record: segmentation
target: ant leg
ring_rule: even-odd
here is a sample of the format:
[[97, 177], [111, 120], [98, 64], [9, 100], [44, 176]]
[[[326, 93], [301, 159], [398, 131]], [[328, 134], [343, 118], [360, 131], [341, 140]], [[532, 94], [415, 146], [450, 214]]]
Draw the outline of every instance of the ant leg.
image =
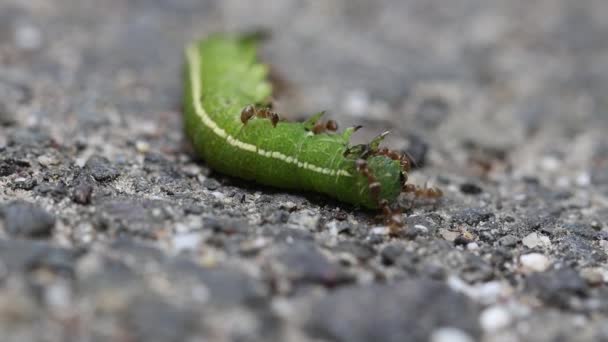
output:
[[394, 236], [399, 236], [402, 231], [403, 231], [404, 227], [404, 223], [402, 219], [401, 212], [400, 210], [395, 210], [389, 207], [388, 201], [383, 199], [379, 203], [384, 215], [385, 221], [389, 229], [389, 235]]
[[274, 126], [275, 128], [280, 119], [278, 114], [274, 112], [272, 112], [270, 118], [273, 128]]
[[374, 201], [378, 202], [380, 199], [381, 189], [381, 185], [368, 167], [367, 162], [363, 159], [357, 159], [356, 164], [357, 171], [367, 178], [369, 191], [371, 196]]
[[367, 178], [369, 186], [370, 195], [374, 201], [376, 201], [383, 213], [385, 222], [389, 228], [389, 234], [392, 236], [397, 236], [401, 232], [404, 225], [401, 216], [401, 212], [398, 210], [393, 210], [386, 199], [380, 199], [381, 189], [381, 184], [376, 179], [369, 169], [366, 161], [362, 159], [358, 159], [356, 162], [356, 166], [358, 171]]

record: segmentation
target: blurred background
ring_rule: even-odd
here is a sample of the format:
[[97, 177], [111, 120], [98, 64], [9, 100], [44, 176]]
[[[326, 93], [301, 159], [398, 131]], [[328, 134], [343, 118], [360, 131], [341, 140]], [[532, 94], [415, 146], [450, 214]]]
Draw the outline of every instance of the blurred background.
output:
[[[0, 341], [272, 341], [508, 341], [602, 340], [607, 338], [608, 282], [608, 137], [608, 0], [257, 0], [0, 0]], [[262, 30], [271, 34], [259, 53], [279, 78], [278, 109], [289, 119], [300, 120], [324, 108], [342, 127], [364, 124], [356, 139], [366, 140], [384, 130], [392, 130], [386, 145], [410, 153], [420, 168], [410, 175], [414, 183], [439, 185], [446, 197], [437, 202], [403, 206], [407, 227], [403, 237], [389, 237], [374, 215], [318, 196], [277, 191], [215, 174], [192, 154], [182, 130], [181, 107], [183, 46], [211, 33]]]

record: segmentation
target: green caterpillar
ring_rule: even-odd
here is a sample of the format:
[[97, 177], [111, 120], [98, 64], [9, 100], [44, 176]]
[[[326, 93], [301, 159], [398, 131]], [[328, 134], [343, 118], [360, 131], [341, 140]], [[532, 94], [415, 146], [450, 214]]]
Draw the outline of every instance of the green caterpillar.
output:
[[268, 108], [272, 88], [267, 79], [268, 67], [256, 61], [257, 40], [250, 37], [223, 35], [218, 35], [190, 45], [186, 49], [186, 74], [184, 98], [184, 115], [186, 132], [196, 150], [214, 170], [230, 175], [281, 188], [320, 192], [349, 203], [369, 208], [384, 208], [395, 199], [404, 188], [409, 168], [407, 159], [387, 149], [380, 149], [379, 145], [387, 132], [374, 139], [369, 144], [350, 146], [348, 140], [357, 127], [348, 128], [342, 133], [330, 132], [336, 128], [331, 120], [324, 125], [320, 122], [321, 112], [315, 115], [305, 122], [291, 122], [279, 121], [278, 115]]

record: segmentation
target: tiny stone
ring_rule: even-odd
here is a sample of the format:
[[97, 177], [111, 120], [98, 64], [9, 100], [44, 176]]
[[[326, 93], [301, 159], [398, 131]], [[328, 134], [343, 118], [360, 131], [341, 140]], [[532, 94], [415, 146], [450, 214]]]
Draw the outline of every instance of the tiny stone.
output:
[[525, 273], [537, 272], [541, 272], [545, 271], [549, 267], [550, 263], [549, 259], [545, 255], [538, 253], [531, 253], [520, 256], [520, 262], [522, 266]]
[[378, 227], [374, 227], [371, 229], [370, 230], [370, 234], [373, 235], [388, 235], [390, 231], [388, 227], [382, 226]]
[[149, 152], [150, 148], [150, 146], [147, 142], [138, 140], [135, 144], [136, 150], [140, 153], [145, 153]]
[[460, 185], [460, 191], [463, 193], [471, 195], [475, 195], [479, 194], [483, 192], [482, 188], [475, 184], [471, 183], [464, 183]]
[[338, 220], [343, 221], [347, 219], [348, 217], [347, 213], [343, 211], [339, 211], [335, 214], [335, 218]]
[[388, 265], [393, 265], [396, 261], [405, 251], [404, 245], [393, 243], [386, 246], [382, 249], [380, 253], [383, 264]]
[[257, 238], [243, 241], [239, 246], [239, 251], [246, 255], [254, 255], [260, 252], [260, 251], [271, 243], [271, 241], [261, 237]]
[[472, 342], [475, 340], [465, 332], [459, 329], [450, 327], [442, 327], [432, 332], [430, 339], [431, 342]]
[[37, 184], [37, 180], [34, 178], [25, 178], [21, 177], [16, 179], [15, 179], [12, 185], [13, 189], [32, 190]]
[[445, 240], [453, 242], [454, 241], [460, 236], [460, 233], [447, 230], [448, 229], [440, 229], [440, 231], [439, 231], [441, 235]]
[[316, 230], [318, 225], [320, 221], [320, 215], [310, 210], [302, 210], [300, 211], [294, 212], [289, 216], [288, 223], [308, 230], [312, 231]]
[[464, 234], [459, 234], [454, 241], [454, 244], [457, 245], [461, 245], [465, 246], [472, 242], [472, 236], [469, 234], [462, 233]]
[[549, 172], [553, 172], [557, 171], [560, 167], [561, 163], [560, 160], [553, 156], [545, 156], [541, 161], [541, 165], [542, 169]]
[[493, 306], [484, 310], [481, 314], [479, 319], [482, 329], [486, 332], [492, 333], [504, 328], [511, 324], [512, 320], [511, 314], [504, 308], [499, 306]]
[[48, 306], [53, 309], [56, 310], [57, 314], [61, 314], [62, 312], [66, 312], [69, 307], [71, 303], [72, 297], [72, 292], [70, 287], [67, 283], [63, 282], [58, 282], [46, 287], [45, 296], [45, 301]]
[[325, 225], [325, 229], [333, 236], [337, 236], [339, 233], [338, 225], [338, 221], [334, 220], [331, 221], [326, 223]]
[[576, 184], [581, 187], [586, 187], [590, 185], [591, 183], [591, 176], [589, 172], [581, 172], [576, 178]]
[[174, 229], [175, 233], [180, 234], [187, 233], [191, 230], [189, 226], [184, 223], [176, 223], [174, 227]]
[[479, 249], [479, 245], [475, 242], [471, 242], [466, 245], [467, 249], [472, 251], [477, 250]]
[[163, 213], [161, 209], [159, 208], [154, 208], [151, 213], [153, 217], [158, 218], [160, 218], [161, 217]]
[[600, 247], [607, 253], [608, 253], [608, 240], [600, 240], [599, 243]]
[[473, 290], [472, 295], [475, 299], [483, 304], [493, 304], [499, 301], [509, 289], [508, 285], [506, 285], [499, 281], [491, 281], [489, 282], [475, 285]]
[[216, 190], [220, 187], [220, 183], [216, 180], [211, 178], [206, 178], [203, 182], [203, 184], [202, 184], [206, 189], [211, 190]]
[[217, 191], [213, 191], [212, 193], [211, 191], [211, 195], [215, 197], [218, 200], [223, 200], [227, 197], [221, 192]]
[[415, 226], [414, 224], [414, 228], [420, 232], [422, 234], [427, 234], [429, 230], [428, 227], [425, 226], [420, 224], [416, 224]]
[[101, 182], [111, 181], [117, 178], [120, 174], [118, 170], [109, 162], [109, 160], [102, 156], [94, 155], [89, 158], [85, 164], [84, 168], [91, 174], [96, 181]]
[[519, 238], [513, 235], [506, 235], [498, 240], [499, 245], [506, 247], [512, 247], [516, 246], [519, 240]]
[[598, 286], [602, 284], [605, 280], [604, 275], [601, 269], [595, 268], [585, 268], [580, 271], [581, 278], [582, 277], [589, 285], [594, 286]]
[[297, 208], [297, 204], [291, 201], [288, 201], [281, 204], [280, 207], [285, 209], [289, 211], [292, 211], [296, 209]]
[[529, 248], [534, 248], [538, 246], [547, 247], [551, 246], [551, 242], [549, 238], [545, 236], [539, 235], [538, 233], [534, 232], [528, 235], [522, 239], [522, 244]]
[[188, 164], [184, 166], [183, 165], [182, 169], [186, 175], [191, 176], [189, 177], [194, 177], [198, 176], [201, 172], [201, 168], [197, 165], [193, 164]]
[[42, 155], [37, 158], [38, 163], [43, 166], [47, 167], [49, 166], [56, 165], [60, 162], [57, 159], [51, 156], [46, 155]]
[[191, 250], [196, 250], [196, 249], [202, 240], [202, 237], [200, 233], [182, 233], [180, 234], [176, 234], [173, 238], [173, 246], [176, 252]]

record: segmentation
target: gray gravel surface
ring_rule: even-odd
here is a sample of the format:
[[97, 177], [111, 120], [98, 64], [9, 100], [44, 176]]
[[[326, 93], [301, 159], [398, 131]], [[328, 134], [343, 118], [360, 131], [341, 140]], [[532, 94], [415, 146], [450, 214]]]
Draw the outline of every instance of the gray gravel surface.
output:
[[[170, 0], [3, 0], [0, 4], [0, 333], [2, 341], [567, 341], [608, 341], [608, 56], [608, 3], [604, 0], [427, 0], [223, 1]], [[407, 227], [401, 236], [391, 238], [375, 214], [316, 195], [272, 189], [216, 174], [194, 155], [183, 133], [180, 113], [182, 49], [187, 42], [217, 31], [243, 31], [265, 27], [273, 34], [261, 53], [282, 80], [279, 107], [286, 117], [296, 120], [325, 108], [342, 126], [364, 124], [357, 138], [363, 141], [389, 127], [393, 131], [386, 144], [414, 156], [418, 167], [410, 176], [414, 183], [440, 186], [445, 195], [439, 200], [400, 198]]]

